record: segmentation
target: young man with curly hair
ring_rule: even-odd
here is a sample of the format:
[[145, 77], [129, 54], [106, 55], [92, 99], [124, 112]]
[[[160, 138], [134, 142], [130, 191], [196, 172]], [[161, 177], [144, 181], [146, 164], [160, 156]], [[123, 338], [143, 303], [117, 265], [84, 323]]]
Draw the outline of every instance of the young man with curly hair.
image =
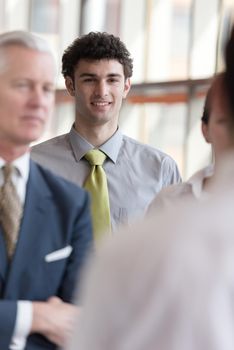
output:
[[126, 223], [139, 215], [143, 215], [150, 202], [163, 187], [180, 181], [180, 176], [175, 161], [164, 153], [148, 145], [143, 144], [122, 134], [118, 126], [120, 109], [123, 101], [127, 96], [130, 89], [130, 80], [133, 69], [133, 63], [130, 54], [125, 45], [119, 38], [104, 32], [92, 32], [77, 39], [65, 50], [62, 60], [62, 71], [69, 94], [74, 97], [76, 110], [75, 122], [69, 133], [52, 139], [34, 147], [32, 153], [33, 159], [68, 179], [82, 186], [90, 172], [90, 166], [84, 155], [92, 149], [99, 149], [107, 156], [103, 166], [107, 179], [110, 209], [111, 228], [113, 230], [122, 223]]

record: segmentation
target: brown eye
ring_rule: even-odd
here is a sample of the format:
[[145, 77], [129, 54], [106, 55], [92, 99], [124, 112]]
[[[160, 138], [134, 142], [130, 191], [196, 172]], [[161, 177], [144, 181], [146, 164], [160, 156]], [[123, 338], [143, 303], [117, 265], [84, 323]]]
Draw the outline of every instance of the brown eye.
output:
[[28, 88], [29, 86], [30, 85], [26, 82], [20, 82], [15, 85], [16, 87], [21, 89], [22, 88]]
[[93, 78], [87, 78], [82, 81], [84, 82], [93, 82], [96, 80]]

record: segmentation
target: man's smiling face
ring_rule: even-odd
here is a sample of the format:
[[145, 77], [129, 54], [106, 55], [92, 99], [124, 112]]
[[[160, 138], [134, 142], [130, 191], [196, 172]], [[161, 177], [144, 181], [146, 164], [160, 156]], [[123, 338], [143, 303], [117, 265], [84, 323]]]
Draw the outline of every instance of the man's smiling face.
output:
[[70, 94], [75, 97], [76, 109], [76, 122], [80, 124], [93, 126], [102, 125], [109, 123], [117, 126], [118, 122], [119, 112], [122, 104], [122, 100], [126, 97], [130, 88], [130, 79], [125, 79], [124, 75], [123, 66], [116, 60], [100, 59], [102, 60], [85, 60], [83, 59], [79, 61], [74, 73], [74, 82], [72, 82], [70, 77], [66, 77], [66, 85]]

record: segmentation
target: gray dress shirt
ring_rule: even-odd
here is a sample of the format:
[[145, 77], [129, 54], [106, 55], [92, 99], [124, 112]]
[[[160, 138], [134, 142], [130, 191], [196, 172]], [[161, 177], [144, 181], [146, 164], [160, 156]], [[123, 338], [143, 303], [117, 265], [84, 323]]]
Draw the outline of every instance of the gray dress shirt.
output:
[[[156, 195], [164, 187], [181, 181], [180, 175], [175, 161], [169, 156], [162, 152], [148, 145], [143, 144], [133, 139], [122, 134], [118, 129], [112, 137], [98, 148], [108, 155], [103, 167], [107, 176], [110, 205], [112, 230], [115, 230], [118, 225], [128, 223], [136, 218], [144, 215], [148, 206]], [[94, 147], [78, 134], [72, 126], [71, 131], [67, 134], [56, 137], [33, 147], [31, 154], [33, 160], [46, 167], [63, 177], [81, 186], [82, 187], [90, 171], [90, 166], [88, 162], [84, 157], [87, 152]]]

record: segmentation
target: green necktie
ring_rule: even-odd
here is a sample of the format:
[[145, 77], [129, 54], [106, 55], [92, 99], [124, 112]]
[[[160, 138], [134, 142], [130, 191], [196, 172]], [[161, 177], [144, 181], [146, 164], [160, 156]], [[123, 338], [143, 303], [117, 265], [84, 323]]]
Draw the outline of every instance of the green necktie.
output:
[[102, 151], [95, 149], [86, 152], [85, 158], [90, 164], [92, 168], [90, 173], [85, 182], [84, 187], [86, 189], [91, 193], [91, 208], [93, 223], [94, 233], [94, 237], [97, 243], [104, 235], [111, 232], [111, 227], [110, 210], [107, 180], [105, 172], [102, 166], [106, 158], [106, 156]]

